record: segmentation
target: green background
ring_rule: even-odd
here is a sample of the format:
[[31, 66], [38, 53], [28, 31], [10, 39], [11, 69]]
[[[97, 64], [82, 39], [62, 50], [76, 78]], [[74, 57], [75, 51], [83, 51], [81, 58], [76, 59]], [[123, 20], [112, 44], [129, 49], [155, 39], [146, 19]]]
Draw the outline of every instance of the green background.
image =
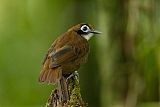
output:
[[81, 92], [84, 100], [88, 103], [89, 107], [153, 107], [157, 107], [160, 102], [160, 33], [160, 0], [0, 0], [0, 107], [44, 107], [48, 97], [53, 87], [47, 84], [41, 85], [37, 81], [43, 59], [52, 42], [61, 34], [74, 25], [82, 22], [86, 22], [92, 24], [94, 28], [103, 32], [101, 35], [92, 37], [90, 41], [91, 51], [87, 63], [81, 66], [79, 71], [80, 75]]

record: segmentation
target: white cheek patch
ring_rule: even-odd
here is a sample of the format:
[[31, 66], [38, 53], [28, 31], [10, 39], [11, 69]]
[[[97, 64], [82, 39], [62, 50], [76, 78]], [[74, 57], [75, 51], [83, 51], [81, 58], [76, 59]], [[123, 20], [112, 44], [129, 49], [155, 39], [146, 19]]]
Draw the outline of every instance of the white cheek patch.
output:
[[89, 40], [93, 35], [94, 34], [90, 33], [87, 35], [83, 35], [83, 37], [87, 40]]

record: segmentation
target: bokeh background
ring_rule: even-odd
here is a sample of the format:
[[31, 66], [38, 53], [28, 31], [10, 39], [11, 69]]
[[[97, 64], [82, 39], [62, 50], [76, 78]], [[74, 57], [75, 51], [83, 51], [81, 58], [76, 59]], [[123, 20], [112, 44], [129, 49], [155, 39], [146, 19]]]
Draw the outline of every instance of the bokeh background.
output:
[[104, 33], [94, 37], [90, 40], [91, 52], [87, 63], [83, 65], [79, 71], [80, 75], [81, 92], [84, 100], [88, 103], [89, 107], [158, 107], [160, 103], [160, 0], [0, 0], [0, 107], [44, 107], [48, 97], [54, 87], [49, 85], [40, 85], [37, 81], [41, 66], [44, 56], [51, 44], [57, 36], [64, 32], [69, 28], [77, 23], [86, 22], [92, 24], [97, 29]]

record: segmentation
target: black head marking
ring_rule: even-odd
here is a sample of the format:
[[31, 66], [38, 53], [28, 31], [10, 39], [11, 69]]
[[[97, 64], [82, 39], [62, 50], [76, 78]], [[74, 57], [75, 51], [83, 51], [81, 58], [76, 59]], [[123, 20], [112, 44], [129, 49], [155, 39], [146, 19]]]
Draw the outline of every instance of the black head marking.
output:
[[77, 32], [79, 34], [85, 35], [89, 34], [91, 30], [89, 26], [87, 25], [89, 24], [82, 24], [80, 28]]

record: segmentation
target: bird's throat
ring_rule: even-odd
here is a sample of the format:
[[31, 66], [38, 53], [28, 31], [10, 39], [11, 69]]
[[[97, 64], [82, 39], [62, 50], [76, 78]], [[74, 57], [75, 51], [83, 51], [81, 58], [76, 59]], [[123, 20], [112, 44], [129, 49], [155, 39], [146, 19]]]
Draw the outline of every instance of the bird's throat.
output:
[[93, 35], [94, 34], [90, 33], [86, 35], [83, 35], [83, 37], [87, 40], [89, 40]]

